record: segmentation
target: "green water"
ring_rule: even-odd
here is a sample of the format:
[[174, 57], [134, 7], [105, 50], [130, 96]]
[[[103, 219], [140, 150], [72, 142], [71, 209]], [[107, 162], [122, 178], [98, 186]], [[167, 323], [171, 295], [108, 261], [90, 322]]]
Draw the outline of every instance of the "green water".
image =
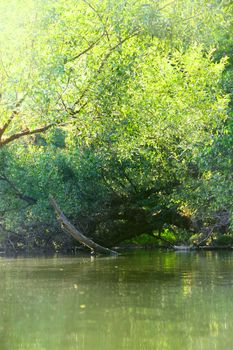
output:
[[0, 258], [0, 350], [109, 350], [149, 350], [153, 349], [196, 350], [233, 350], [233, 253], [213, 253], [140, 252], [114, 258], [100, 258], [92, 260], [88, 258], [10, 259]]

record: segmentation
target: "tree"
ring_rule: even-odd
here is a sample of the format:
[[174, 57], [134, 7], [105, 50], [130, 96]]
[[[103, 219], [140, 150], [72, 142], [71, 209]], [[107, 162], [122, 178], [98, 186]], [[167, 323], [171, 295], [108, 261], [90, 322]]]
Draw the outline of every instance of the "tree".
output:
[[[180, 0], [167, 3], [111, 1], [60, 1], [37, 2], [29, 0], [25, 8], [20, 8], [17, 0], [12, 0], [10, 12], [14, 14], [15, 24], [9, 31], [9, 20], [6, 15], [1, 38], [2, 47], [1, 66], [2, 87], [1, 106], [0, 147], [5, 156], [1, 183], [4, 187], [5, 199], [14, 194], [16, 207], [21, 209], [22, 194], [35, 200], [24, 210], [20, 210], [21, 221], [28, 224], [37, 221], [51, 221], [48, 205], [48, 193], [57, 194], [59, 203], [69, 217], [80, 224], [93, 238], [109, 245], [138, 234], [160, 232], [167, 227], [189, 227], [196, 208], [189, 196], [192, 185], [197, 184], [205, 170], [201, 170], [201, 157], [223, 131], [228, 119], [228, 97], [221, 89], [220, 82], [226, 62], [225, 58], [214, 61], [217, 56], [209, 47], [220, 41], [222, 28], [229, 28], [227, 9], [216, 2], [184, 2]], [[208, 37], [198, 31], [200, 24], [209, 29]], [[213, 26], [213, 20], [216, 14], [221, 20], [221, 25]], [[56, 133], [62, 135], [62, 145], [56, 142]], [[12, 215], [8, 213], [4, 218], [8, 217], [8, 225], [13, 225]], [[36, 133], [44, 133], [40, 140], [32, 137]]]

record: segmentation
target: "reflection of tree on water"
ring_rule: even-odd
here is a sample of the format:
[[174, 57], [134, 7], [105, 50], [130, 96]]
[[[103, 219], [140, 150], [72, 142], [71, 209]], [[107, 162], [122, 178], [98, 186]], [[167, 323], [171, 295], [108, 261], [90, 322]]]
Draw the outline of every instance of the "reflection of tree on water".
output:
[[148, 253], [123, 256], [116, 259], [96, 259], [92, 262], [88, 259], [13, 260], [0, 269], [0, 279], [5, 282], [0, 287], [1, 294], [0, 303], [1, 314], [0, 329], [5, 329], [5, 335], [0, 341], [1, 349], [19, 350], [19, 344], [26, 350], [48, 350], [78, 349], [82, 350], [97, 349], [136, 349], [207, 349], [220, 349], [226, 342], [226, 338], [232, 341], [233, 332], [231, 319], [233, 304], [231, 284], [232, 278], [232, 257], [228, 254], [223, 255], [215, 253]]

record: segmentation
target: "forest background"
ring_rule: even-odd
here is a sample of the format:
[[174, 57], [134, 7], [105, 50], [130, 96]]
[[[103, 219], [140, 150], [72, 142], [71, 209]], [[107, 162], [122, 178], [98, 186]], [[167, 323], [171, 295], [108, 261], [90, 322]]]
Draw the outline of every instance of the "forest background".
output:
[[232, 115], [233, 97], [233, 6], [231, 0], [185, 0], [163, 1], [147, 0], [10, 0], [0, 2], [0, 248], [7, 252], [44, 251], [73, 252], [78, 243], [60, 229], [49, 201], [49, 195], [53, 195], [66, 215], [84, 234], [99, 243], [109, 247], [125, 242], [158, 243], [169, 245], [177, 243], [223, 245], [233, 245], [233, 119]]

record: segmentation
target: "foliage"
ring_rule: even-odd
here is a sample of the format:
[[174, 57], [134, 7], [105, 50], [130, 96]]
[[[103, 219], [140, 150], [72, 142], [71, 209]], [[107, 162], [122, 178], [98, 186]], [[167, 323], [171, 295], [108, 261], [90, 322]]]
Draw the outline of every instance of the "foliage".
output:
[[218, 246], [232, 246], [233, 244], [233, 236], [229, 234], [224, 234], [220, 236], [216, 239], [215, 238], [214, 244]]
[[[187, 229], [193, 231], [223, 230], [221, 223], [224, 215], [224, 230], [230, 230], [232, 211], [232, 117], [230, 107], [232, 103], [231, 79], [232, 73], [232, 58], [225, 55], [230, 52], [229, 31], [232, 27], [231, 6], [227, 1], [148, 1], [91, 1], [57, 0], [42, 1], [28, 0], [22, 4], [21, 0], [10, 0], [7, 5], [1, 4], [0, 47], [1, 104], [0, 135], [0, 224], [5, 234], [10, 231], [15, 233], [14, 242], [24, 231], [28, 238], [33, 224], [50, 234], [49, 245], [61, 246], [53, 240], [53, 234], [58, 229], [48, 201], [48, 193], [55, 195], [64, 211], [80, 229], [98, 241], [110, 246], [121, 241], [146, 233], [172, 235], [180, 242], [187, 240]], [[49, 241], [45, 233], [45, 237], [38, 245]]]

